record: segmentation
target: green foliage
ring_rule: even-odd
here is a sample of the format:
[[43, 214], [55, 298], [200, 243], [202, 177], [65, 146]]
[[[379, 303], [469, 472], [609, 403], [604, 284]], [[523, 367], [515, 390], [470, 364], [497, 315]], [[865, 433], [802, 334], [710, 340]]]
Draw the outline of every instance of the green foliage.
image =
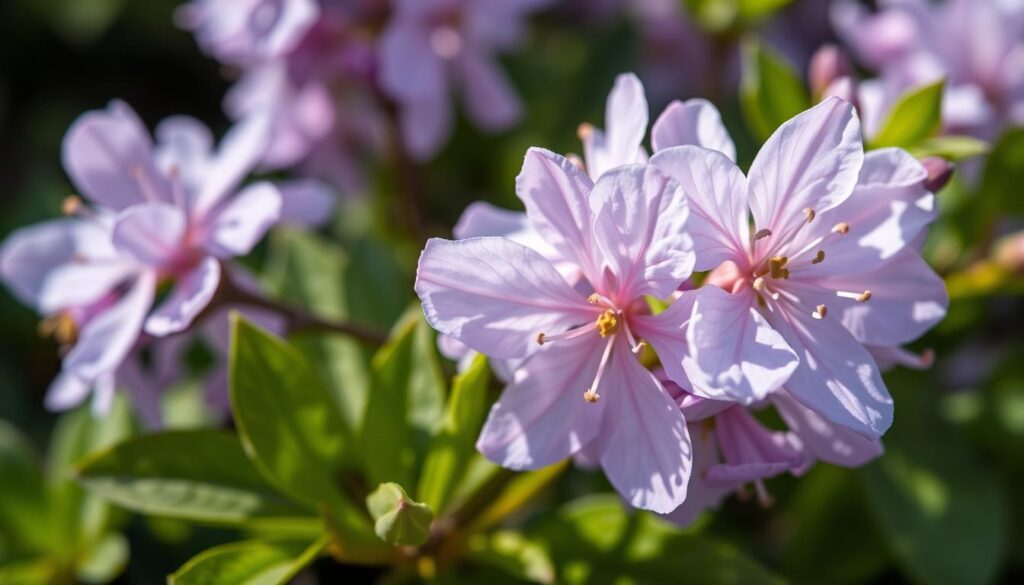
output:
[[886, 120], [873, 138], [868, 143], [869, 148], [874, 149], [893, 146], [907, 148], [914, 148], [937, 132], [941, 126], [942, 101], [945, 81], [941, 80], [911, 91], [902, 96], [891, 109]]
[[121, 443], [88, 459], [78, 470], [80, 482], [92, 492], [120, 505], [141, 513], [204, 522], [254, 526], [275, 518], [298, 516], [310, 513], [269, 487], [247, 457], [239, 441], [234, 435], [218, 431], [198, 430], [194, 431], [175, 431], [145, 436]]
[[395, 483], [383, 483], [366, 498], [367, 508], [374, 522], [375, 533], [383, 540], [397, 546], [418, 546], [426, 543], [430, 535], [430, 527], [434, 514], [428, 505], [412, 500], [401, 486]]
[[762, 140], [767, 139], [781, 124], [810, 107], [810, 98], [799, 73], [779, 53], [760, 42], [748, 41], [743, 45], [742, 75], [740, 91], [741, 104], [747, 124], [755, 135]]
[[189, 561], [168, 578], [169, 585], [219, 585], [223, 584], [252, 585], [275, 585], [287, 583], [303, 568], [317, 556], [324, 547], [323, 540], [314, 543], [298, 540], [252, 540], [222, 545], [206, 550]]
[[711, 32], [722, 32], [732, 28], [739, 28], [746, 29], [769, 17], [792, 2], [794, 0], [682, 0], [685, 7], [700, 26], [704, 29]]
[[969, 136], [951, 135], [945, 135], [926, 138], [907, 148], [916, 158], [922, 158], [930, 156], [937, 156], [955, 162], [986, 154], [989, 150], [989, 145], [985, 142]]
[[1005, 213], [1024, 215], [1024, 197], [1021, 197], [1021, 187], [1024, 183], [1024, 129], [1014, 129], [1006, 132], [996, 143], [987, 159], [983, 174], [981, 190], [984, 194], [985, 200], [982, 206], [990, 216]]

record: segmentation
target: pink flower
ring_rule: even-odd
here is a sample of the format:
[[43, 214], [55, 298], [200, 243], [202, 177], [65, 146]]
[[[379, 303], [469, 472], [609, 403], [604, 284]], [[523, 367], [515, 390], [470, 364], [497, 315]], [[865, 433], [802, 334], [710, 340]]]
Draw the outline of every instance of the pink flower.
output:
[[495, 55], [513, 48], [521, 39], [524, 20], [529, 13], [547, 4], [549, 0], [395, 0], [392, 16], [380, 40], [379, 50], [380, 86], [401, 106], [400, 121], [406, 149], [417, 159], [428, 159], [438, 151], [450, 133], [452, 125], [451, 93], [455, 90], [461, 91], [469, 117], [485, 131], [500, 131], [516, 123], [521, 115], [521, 102], [494, 59]]
[[868, 438], [878, 438], [892, 422], [892, 401], [867, 346], [895, 347], [915, 339], [944, 317], [948, 301], [943, 283], [919, 256], [919, 243], [925, 227], [935, 218], [934, 197], [921, 185], [928, 175], [916, 159], [900, 149], [883, 149], [864, 154], [857, 117], [849, 104], [833, 97], [782, 125], [766, 142], [746, 177], [728, 156], [693, 146], [663, 147], [649, 162], [674, 177], [688, 194], [693, 218], [688, 227], [695, 243], [698, 270], [714, 269], [705, 286], [686, 294], [666, 311], [690, 318], [684, 328], [690, 354], [661, 360], [673, 380], [688, 376], [697, 395], [751, 404], [783, 389], [798, 402], [829, 422], [845, 426]]
[[567, 159], [544, 150], [530, 149], [517, 182], [517, 193], [526, 206], [529, 225], [564, 260], [571, 260], [583, 278], [572, 286], [550, 260], [534, 249], [501, 237], [479, 237], [456, 241], [430, 239], [419, 263], [416, 287], [430, 325], [475, 350], [499, 359], [529, 358], [525, 366], [515, 371], [506, 392], [494, 407], [477, 446], [490, 459], [512, 469], [537, 468], [557, 462], [586, 447], [596, 450], [610, 481], [636, 507], [668, 512], [684, 500], [690, 465], [690, 447], [683, 416], [659, 381], [637, 361], [638, 341], [676, 326], [648, 312], [645, 295], [666, 298], [689, 276], [693, 258], [684, 226], [688, 214], [683, 191], [654, 168], [635, 165], [623, 166], [605, 173], [595, 184]]
[[[96, 386], [99, 408], [109, 402], [118, 369], [143, 333], [157, 338], [184, 331], [209, 304], [220, 283], [222, 260], [247, 254], [273, 224], [282, 219], [282, 196], [277, 186], [264, 182], [237, 189], [258, 159], [266, 139], [266, 127], [256, 119], [231, 131], [215, 153], [209, 131], [194, 119], [181, 117], [168, 119], [157, 128], [158, 144], [154, 146], [143, 124], [127, 104], [113, 101], [107, 110], [84, 113], [68, 130], [63, 143], [63, 165], [79, 191], [93, 205], [90, 209], [74, 198], [68, 201], [69, 217], [19, 230], [5, 242], [0, 258], [3, 278], [17, 294], [44, 314], [61, 342], [71, 347], [47, 399], [50, 407], [62, 410], [80, 402]], [[316, 194], [307, 204], [292, 204], [291, 211], [298, 217], [323, 204]], [[151, 311], [160, 282], [173, 285], [158, 307]]]
[[869, 111], [880, 111], [865, 122], [870, 134], [877, 130], [877, 122], [901, 94], [915, 87], [943, 78], [948, 82], [942, 111], [945, 130], [952, 133], [967, 133], [983, 138], [992, 138], [1007, 124], [1024, 124], [1024, 4], [997, 0], [947, 0], [939, 6], [920, 0], [890, 0], [879, 3], [880, 9], [873, 14], [855, 2], [838, 3], [833, 12], [833, 20], [840, 35], [864, 64], [880, 74], [880, 80], [862, 85], [860, 98]]
[[178, 9], [175, 17], [181, 27], [194, 31], [201, 48], [226, 63], [243, 64], [256, 60], [280, 56], [294, 49], [320, 16], [318, 0], [194, 0]]

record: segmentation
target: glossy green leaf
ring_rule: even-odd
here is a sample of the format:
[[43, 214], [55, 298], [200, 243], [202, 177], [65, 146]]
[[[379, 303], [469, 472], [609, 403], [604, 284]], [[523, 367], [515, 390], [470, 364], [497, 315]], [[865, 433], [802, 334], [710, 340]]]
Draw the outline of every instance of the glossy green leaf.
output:
[[876, 520], [883, 530], [891, 550], [912, 580], [930, 585], [949, 585], [992, 582], [1006, 552], [1008, 506], [1004, 494], [988, 469], [979, 465], [977, 456], [964, 441], [959, 432], [941, 419], [936, 398], [923, 393], [920, 388], [933, 387], [926, 374], [898, 371], [886, 379], [902, 412], [914, 414], [900, 418], [886, 436], [886, 456], [860, 470]]
[[499, 569], [510, 576], [530, 582], [545, 584], [555, 583], [556, 572], [554, 563], [543, 546], [526, 538], [520, 533], [509, 531], [499, 531], [494, 533], [477, 535], [469, 541], [470, 558], [472, 561]]
[[396, 327], [388, 344], [383, 347], [373, 360], [373, 383], [362, 431], [362, 451], [369, 482], [374, 485], [391, 481], [404, 485], [415, 485], [418, 469], [442, 420], [445, 395], [445, 385], [438, 360], [434, 334], [423, 318], [419, 305], [411, 309]]
[[319, 555], [325, 544], [324, 540], [311, 544], [307, 541], [295, 540], [252, 540], [226, 544], [209, 549], [195, 556], [168, 578], [169, 585], [277, 585], [287, 583], [300, 571]]
[[312, 514], [310, 510], [293, 503], [270, 486], [250, 462], [237, 438], [230, 434], [218, 431], [199, 430], [195, 431], [174, 431], [144, 436], [121, 443], [89, 459], [79, 469], [79, 481], [92, 493], [140, 513], [222, 524], [254, 525], [263, 520]]
[[129, 544], [127, 539], [119, 533], [110, 533], [87, 549], [76, 567], [76, 578], [85, 583], [107, 583], [113, 580], [124, 571], [129, 559]]
[[747, 123], [754, 134], [763, 140], [768, 138], [781, 124], [810, 107], [808, 91], [803, 84], [802, 77], [779, 53], [762, 43], [751, 41], [743, 45], [743, 66], [740, 92], [742, 110]]
[[543, 544], [556, 564], [557, 582], [569, 584], [661, 583], [710, 585], [719, 584], [766, 584], [783, 582], [733, 546], [703, 537], [688, 534], [649, 513], [626, 510], [619, 498], [613, 495], [602, 495], [578, 500], [563, 507], [552, 517], [527, 534], [530, 539]]
[[236, 315], [233, 319], [230, 365], [230, 393], [235, 419], [243, 445], [256, 465], [275, 486], [296, 499], [317, 506], [325, 501], [339, 507], [341, 500], [338, 486], [344, 462], [345, 450], [351, 443], [337, 407], [313, 367], [294, 347]]
[[417, 492], [418, 497], [434, 510], [443, 511], [456, 485], [462, 480], [469, 462], [475, 451], [475, 443], [489, 408], [488, 387], [490, 372], [485, 356], [478, 356], [467, 371], [455, 377], [447, 404], [443, 425], [432, 443], [423, 467]]
[[989, 151], [988, 143], [969, 136], [955, 135], [929, 137], [920, 141], [908, 149], [915, 157], [920, 158], [931, 156], [936, 156], [956, 162], [982, 155]]
[[430, 536], [430, 527], [434, 516], [430, 507], [422, 503], [412, 500], [401, 486], [395, 483], [383, 483], [366, 498], [367, 509], [374, 521], [376, 534], [384, 541], [397, 546], [418, 546], [424, 544]]
[[914, 147], [937, 132], [941, 126], [941, 114], [944, 79], [911, 91], [902, 96], [891, 109], [888, 117], [874, 137], [869, 142], [869, 148], [874, 149], [891, 146], [907, 148]]

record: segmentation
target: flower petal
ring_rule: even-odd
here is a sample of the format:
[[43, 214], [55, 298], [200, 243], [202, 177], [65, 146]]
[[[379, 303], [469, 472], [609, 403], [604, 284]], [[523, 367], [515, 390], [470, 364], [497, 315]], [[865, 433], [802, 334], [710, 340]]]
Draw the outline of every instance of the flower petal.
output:
[[648, 107], [642, 83], [633, 73], [619, 75], [608, 97], [606, 108], [605, 132], [594, 129], [583, 137], [585, 158], [587, 170], [591, 178], [596, 181], [605, 172], [620, 165], [642, 163], [646, 157], [642, 147], [643, 139], [647, 132], [648, 116]]
[[831, 422], [847, 427], [870, 440], [880, 437], [892, 423], [893, 402], [871, 355], [835, 318], [814, 319], [809, 313], [789, 307], [779, 307], [768, 317], [772, 326], [781, 333], [800, 358], [800, 363], [784, 386], [793, 398]]
[[191, 211], [194, 216], [202, 216], [222, 202], [258, 164], [266, 152], [271, 134], [272, 120], [270, 111], [262, 108], [247, 115], [244, 119], [233, 126], [224, 137], [215, 156], [208, 167], [203, 183], [191, 205]]
[[155, 129], [156, 145], [154, 154], [155, 160], [160, 169], [170, 176], [172, 172], [176, 173], [188, 191], [197, 189], [206, 175], [213, 156], [213, 137], [208, 127], [200, 121], [189, 116], [177, 115], [161, 121]]
[[45, 406], [48, 410], [58, 412], [72, 409], [81, 404], [88, 396], [92, 389], [92, 383], [86, 381], [67, 371], [62, 371], [49, 386], [45, 399]]
[[769, 431], [743, 407], [736, 406], [721, 413], [715, 418], [715, 433], [724, 462], [713, 466], [707, 471], [706, 480], [712, 486], [726, 487], [772, 477], [786, 471], [799, 469], [804, 465], [805, 457], [800, 441], [790, 432]]
[[772, 395], [772, 401], [776, 409], [791, 431], [800, 438], [804, 448], [814, 457], [826, 462], [847, 467], [858, 467], [880, 456], [884, 450], [880, 441], [868, 439], [845, 427], [833, 424], [799, 403], [784, 392], [779, 392]]
[[601, 385], [607, 391], [601, 392], [606, 414], [601, 431], [601, 465], [613, 486], [632, 506], [664, 514], [678, 508], [686, 498], [692, 463], [693, 451], [686, 423], [680, 410], [651, 373], [641, 366], [625, 341], [617, 341]]
[[683, 367], [693, 386], [693, 393], [712, 399], [736, 401], [747, 405], [761, 400], [771, 392], [781, 387], [797, 367], [799, 358], [778, 332], [774, 330], [755, 308], [755, 298], [749, 287], [732, 295], [715, 286], [707, 285], [684, 295], [693, 295], [693, 313], [687, 328], [688, 355], [683, 359]]
[[603, 345], [599, 336], [594, 335], [584, 339], [546, 346], [535, 354], [524, 367], [519, 369], [497, 403], [493, 406], [477, 443], [478, 450], [494, 462], [511, 469], [535, 469], [555, 463], [572, 455], [598, 435], [604, 406], [601, 401], [591, 405], [582, 397], [593, 381], [602, 355]]
[[320, 226], [330, 219], [334, 210], [337, 197], [333, 189], [324, 183], [314, 179], [300, 179], [276, 183], [281, 196], [280, 223], [298, 226]]
[[112, 101], [105, 111], [97, 110], [84, 113], [71, 125], [64, 138], [62, 146], [62, 164], [76, 186], [92, 203], [117, 211], [133, 204], [148, 201], [171, 201], [171, 188], [166, 176], [159, 172], [154, 164], [151, 140], [145, 127], [130, 106], [120, 101]]
[[438, 152], [451, 132], [453, 125], [453, 111], [446, 92], [440, 96], [430, 99], [403, 102], [400, 114], [400, 123], [404, 145], [412, 157], [419, 161], [428, 160]]
[[536, 349], [538, 333], [557, 333], [572, 326], [589, 322], [596, 318], [594, 307], [568, 285], [548, 261], [529, 248], [501, 238], [473, 238], [454, 242], [435, 238], [428, 241], [419, 261], [415, 289], [422, 302], [428, 322], [438, 331], [453, 336], [472, 348], [491, 357], [502, 358], [524, 357]]
[[697, 259], [695, 269], [701, 271], [713, 269], [726, 260], [741, 260], [747, 256], [749, 236], [749, 210], [747, 202], [747, 180], [735, 163], [721, 153], [694, 146], [678, 146], [659, 151], [652, 157], [650, 164], [660, 169], [679, 183], [686, 194], [693, 219], [687, 225], [687, 230], [692, 236]]
[[522, 170], [516, 179], [516, 193], [525, 205], [529, 223], [538, 234], [558, 251], [562, 258], [576, 262], [590, 279], [595, 279], [599, 274], [594, 265], [592, 226], [592, 216], [589, 200], [594, 184], [578, 167], [563, 157], [547, 150], [538, 148], [530, 148], [525, 157]]
[[174, 262], [182, 248], [186, 230], [186, 218], [184, 212], [176, 206], [165, 203], [141, 203], [128, 208], [119, 213], [113, 228], [112, 241], [119, 251], [145, 264], [156, 267], [166, 266]]
[[688, 215], [687, 198], [679, 184], [652, 166], [629, 165], [615, 168], [605, 173], [594, 187], [591, 203], [597, 216], [594, 225], [594, 236], [606, 268], [615, 282], [608, 282], [609, 274], [603, 271], [607, 288], [616, 291], [620, 300], [632, 300], [647, 294], [664, 299], [691, 275], [694, 264], [693, 242], [686, 230]]
[[492, 60], [477, 51], [462, 51], [458, 59], [460, 80], [465, 96], [465, 104], [469, 115], [476, 124], [488, 131], [500, 131], [513, 125], [522, 117], [522, 103], [505, 75]]
[[267, 182], [262, 182], [248, 186], [234, 197], [227, 205], [218, 211], [212, 220], [209, 235], [203, 246], [212, 254], [221, 258], [227, 258], [247, 255], [268, 231], [280, 218], [282, 203], [281, 193], [275, 185]]
[[739, 487], [739, 484], [726, 487], [709, 485], [705, 478], [708, 471], [720, 461], [714, 434], [712, 427], [702, 424], [688, 424], [693, 447], [693, 467], [685, 501], [678, 507], [663, 518], [682, 527], [688, 526], [694, 522], [704, 510], [718, 508], [722, 500], [731, 492]]
[[405, 3], [410, 9], [401, 8], [384, 31], [379, 42], [380, 83], [384, 91], [400, 102], [404, 103], [414, 101], [434, 101], [447, 94], [446, 83], [446, 74], [444, 64], [431, 47], [428, 29], [414, 18], [403, 18], [403, 12], [411, 12], [411, 3]]
[[818, 105], [786, 122], [772, 134], [755, 158], [748, 176], [750, 203], [756, 230], [769, 229], [775, 236], [763, 239], [760, 246], [774, 246], [773, 242], [785, 242], [790, 234], [806, 220], [803, 210], [809, 208], [819, 214], [842, 203], [853, 191], [864, 158], [859, 121], [852, 105], [837, 98], [828, 98]]
[[207, 307], [219, 285], [221, 274], [220, 263], [212, 257], [207, 257], [192, 271], [179, 278], [171, 293], [163, 302], [148, 318], [145, 323], [145, 331], [151, 335], [161, 337], [184, 331], [201, 312]]
[[672, 101], [655, 122], [652, 129], [652, 145], [655, 153], [671, 147], [689, 145], [702, 147], [720, 152], [734, 162], [736, 158], [735, 146], [728, 132], [722, 122], [720, 114], [714, 105], [703, 99], [692, 99], [685, 102]]

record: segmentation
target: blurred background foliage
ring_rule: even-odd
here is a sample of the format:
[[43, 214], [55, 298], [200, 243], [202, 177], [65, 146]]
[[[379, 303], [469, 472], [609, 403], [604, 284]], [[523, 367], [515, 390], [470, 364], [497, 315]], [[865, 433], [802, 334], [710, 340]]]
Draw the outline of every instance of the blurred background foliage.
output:
[[[886, 378], [897, 405], [896, 423], [885, 438], [887, 455], [857, 471], [818, 464], [804, 478], [780, 477], [768, 483], [775, 503], [764, 509], [752, 498], [733, 498], [685, 532], [672, 529], [646, 514], [626, 514], [600, 474], [569, 468], [537, 485], [536, 499], [474, 535], [463, 546], [474, 561], [450, 582], [552, 582], [554, 575], [569, 583], [792, 582], [792, 583], [1024, 583], [1024, 291], [1020, 274], [994, 261], [993, 245], [1001, 235], [1023, 227], [1024, 131], [1012, 131], [994, 146], [977, 190], [959, 181], [939, 195], [943, 214], [927, 245], [929, 259], [947, 279], [953, 300], [947, 320], [914, 346], [938, 355], [936, 365], [923, 373], [897, 369]], [[0, 583], [116, 582], [157, 583], [207, 547], [236, 542], [213, 555], [218, 558], [264, 559], [274, 568], [307, 550], [302, 526], [294, 528], [295, 541], [237, 543], [252, 532], [238, 527], [200, 527], [179, 519], [135, 516], [86, 494], [72, 479], [72, 465], [85, 455], [131, 435], [137, 427], [122, 403], [110, 420], [94, 421], [85, 411], [58, 418], [42, 410], [42, 397], [58, 365], [55, 345], [39, 336], [34, 313], [0, 291]], [[151, 126], [167, 115], [189, 113], [221, 133], [228, 125], [220, 106], [231, 73], [200, 54], [189, 34], [173, 27], [175, 0], [6, 0], [0, 4], [0, 233], [59, 214], [61, 201], [72, 189], [60, 166], [60, 137], [80, 112], [125, 98]], [[516, 130], [494, 137], [461, 122], [452, 141], [435, 161], [418, 169], [425, 184], [428, 232], [445, 236], [467, 204], [480, 199], [517, 209], [513, 183], [526, 148], [538, 144], [561, 153], [579, 150], [575, 132], [578, 122], [603, 120], [603, 102], [616, 74], [639, 68], [636, 33], [625, 20], [579, 22], [570, 9], [555, 8], [538, 18], [530, 42], [504, 62], [524, 99], [528, 116]], [[268, 286], [280, 295], [329, 317], [358, 317], [362, 321], [390, 329], [412, 302], [412, 269], [421, 243], [399, 228], [400, 203], [388, 166], [376, 169], [370, 198], [346, 198], [337, 219], [321, 235], [279, 231], [250, 260]], [[406, 435], [389, 435], [387, 443], [350, 436], [339, 457], [357, 459], [359, 449], [420, 449], [421, 468], [404, 471], [407, 490], [416, 487], [416, 474], [450, 463], [422, 460], [433, 429], [422, 425], [441, 420], [454, 365], [434, 355], [431, 333], [419, 325], [400, 325], [418, 332], [376, 354], [359, 343], [338, 337], [304, 337], [293, 340], [297, 352], [319, 366], [324, 389], [335, 402], [343, 428], [355, 429], [392, 424], [375, 406], [372, 389], [395, 388], [394, 373], [411, 360], [436, 360], [428, 379], [398, 383], [416, 396]], [[758, 142], [781, 115], [762, 103], [758, 120], [743, 115], [742, 100], [762, 99], [725, 82], [710, 98], [721, 108], [743, 166], [749, 164]], [[691, 12], [724, 43], [733, 43], [766, 12], [788, 2], [685, 1]], [[208, 424], [196, 398], [197, 384], [182, 384], [167, 396], [170, 427], [189, 429]], [[373, 582], [383, 574], [380, 569], [318, 560], [299, 582]], [[422, 475], [418, 497], [431, 493], [434, 508], [448, 496], [458, 501], [458, 486], [424, 487]], [[772, 73], [781, 92], [803, 86], [800, 74]], [[461, 462], [470, 483], [476, 459]], [[429, 567], [414, 567], [406, 575], [434, 574]], [[760, 68], [778, 67], [754, 53]], [[792, 72], [805, 71], [806, 62], [793, 63]], [[375, 486], [373, 464], [363, 470]], [[486, 405], [498, 390], [492, 379]], [[666, 105], [652, 98], [652, 113]], [[681, 89], [670, 97], [695, 97]]]

